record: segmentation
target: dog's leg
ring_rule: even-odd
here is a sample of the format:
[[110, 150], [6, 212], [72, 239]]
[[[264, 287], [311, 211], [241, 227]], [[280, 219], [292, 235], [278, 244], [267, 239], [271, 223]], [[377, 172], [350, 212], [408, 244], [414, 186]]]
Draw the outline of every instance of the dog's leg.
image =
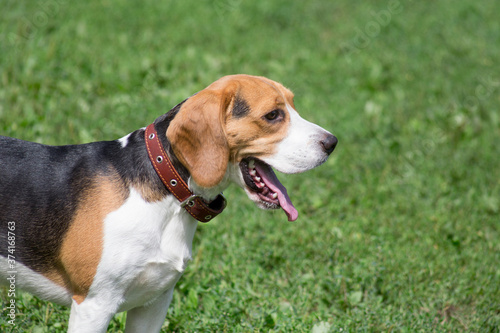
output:
[[174, 288], [172, 288], [154, 300], [153, 302], [143, 306], [132, 309], [127, 312], [127, 317], [125, 331], [127, 333], [159, 332], [164, 322], [170, 302], [171, 302]]
[[69, 321], [68, 333], [106, 333], [110, 321], [118, 309], [116, 306], [109, 304], [105, 304], [101, 302], [97, 302], [92, 299], [87, 299], [79, 304], [74, 299], [72, 302], [71, 311]]

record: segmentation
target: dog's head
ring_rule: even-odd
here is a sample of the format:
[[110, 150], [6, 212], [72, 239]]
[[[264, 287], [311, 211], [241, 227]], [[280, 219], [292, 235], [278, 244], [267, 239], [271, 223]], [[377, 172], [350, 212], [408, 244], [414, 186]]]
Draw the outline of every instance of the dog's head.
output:
[[306, 171], [322, 164], [334, 149], [337, 143], [337, 138], [324, 129], [301, 118], [295, 109], [292, 92], [280, 84], [266, 78], [246, 75], [233, 75], [223, 77], [195, 95], [186, 100], [168, 127], [167, 136], [177, 157], [190, 173], [195, 187], [203, 191], [225, 187], [228, 180], [232, 180], [244, 188], [250, 198], [261, 208], [275, 209], [281, 207], [286, 213], [289, 220], [295, 220], [298, 214], [291, 201], [284, 186], [278, 180], [272, 168], [284, 173], [297, 173]]

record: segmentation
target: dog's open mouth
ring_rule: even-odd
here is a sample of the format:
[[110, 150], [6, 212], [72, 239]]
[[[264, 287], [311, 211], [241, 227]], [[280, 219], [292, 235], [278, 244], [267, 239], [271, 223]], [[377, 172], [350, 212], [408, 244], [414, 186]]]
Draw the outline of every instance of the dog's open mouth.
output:
[[271, 166], [260, 160], [251, 157], [243, 159], [240, 163], [240, 167], [248, 192], [252, 193], [254, 198], [259, 200], [262, 208], [275, 209], [281, 207], [287, 215], [289, 221], [294, 221], [298, 218], [298, 213], [291, 201], [284, 186], [280, 182], [276, 176]]

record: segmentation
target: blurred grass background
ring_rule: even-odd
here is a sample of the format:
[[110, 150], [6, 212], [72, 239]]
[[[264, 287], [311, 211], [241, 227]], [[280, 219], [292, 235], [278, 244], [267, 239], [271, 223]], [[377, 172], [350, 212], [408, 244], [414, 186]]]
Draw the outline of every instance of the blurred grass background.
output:
[[[341, 1], [251, 1], [235, 0], [195, 1], [131, 1], [3, 0], [0, 15], [0, 134], [38, 142], [57, 145], [116, 139], [149, 123], [178, 103], [223, 75], [238, 73], [262, 75], [283, 83], [294, 91], [296, 107], [304, 117], [328, 129], [339, 138], [339, 146], [326, 164], [304, 175], [279, 175], [300, 213], [297, 223], [287, 223], [283, 212], [259, 211], [236, 186], [225, 191], [229, 204], [227, 211], [213, 222], [199, 227], [193, 247], [193, 261], [178, 284], [163, 328], [167, 332], [499, 332], [500, 322], [500, 105], [500, 4], [496, 0], [415, 1], [407, 0]], [[0, 330], [8, 332], [65, 332], [69, 310], [19, 292], [16, 328], [7, 324], [3, 305], [8, 301], [7, 292], [1, 290]], [[116, 315], [108, 331], [123, 332], [125, 314]]]

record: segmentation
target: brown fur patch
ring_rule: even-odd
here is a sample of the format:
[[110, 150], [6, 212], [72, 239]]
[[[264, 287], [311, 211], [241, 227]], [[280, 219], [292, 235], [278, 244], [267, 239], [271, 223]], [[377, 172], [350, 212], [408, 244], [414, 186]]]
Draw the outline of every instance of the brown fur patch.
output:
[[46, 277], [69, 290], [73, 295], [73, 299], [80, 304], [85, 298], [92, 283], [100, 261], [103, 247], [103, 222], [107, 215], [121, 206], [128, 195], [128, 191], [119, 182], [108, 176], [98, 176], [92, 180], [92, 185], [81, 201], [69, 228], [62, 242], [59, 259], [59, 264], [56, 270], [45, 273]]
[[136, 182], [132, 184], [134, 188], [141, 196], [146, 202], [156, 202], [162, 200], [165, 196], [165, 194], [154, 189], [152, 184], [149, 184], [151, 183], [146, 181], [144, 182]]
[[78, 303], [76, 304], [80, 304], [85, 300], [85, 296], [79, 295], [74, 295], [72, 298]]

